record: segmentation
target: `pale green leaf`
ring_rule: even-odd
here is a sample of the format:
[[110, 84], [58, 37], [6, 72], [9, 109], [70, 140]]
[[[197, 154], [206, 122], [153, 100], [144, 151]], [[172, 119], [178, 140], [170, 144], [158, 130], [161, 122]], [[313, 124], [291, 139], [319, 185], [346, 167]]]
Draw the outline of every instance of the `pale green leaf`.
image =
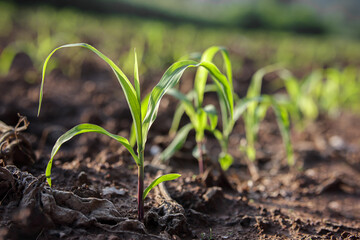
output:
[[157, 178], [144, 190], [143, 195], [143, 200], [144, 200], [149, 192], [156, 186], [161, 183], [166, 181], [170, 181], [176, 179], [182, 175], [178, 174], [167, 174], [162, 176], [161, 176]]
[[190, 123], [181, 128], [178, 132], [177, 134], [168, 147], [161, 153], [160, 158], [162, 161], [166, 161], [172, 157], [176, 151], [180, 150], [184, 144], [189, 133], [192, 129], [194, 129], [193, 125]]
[[113, 134], [110, 133], [101, 127], [93, 124], [81, 124], [74, 127], [59, 137], [54, 146], [51, 153], [51, 157], [50, 160], [47, 165], [46, 172], [46, 176], [49, 184], [51, 187], [51, 172], [52, 164], [54, 157], [62, 145], [66, 142], [70, 140], [75, 136], [83, 133], [94, 132], [103, 134], [112, 138], [116, 140], [122, 144], [130, 153], [134, 159], [137, 164], [140, 164], [137, 156], [130, 145], [128, 141], [128, 140], [123, 137]]
[[115, 63], [99, 51], [92, 46], [88, 44], [84, 43], [76, 43], [74, 44], [69, 44], [61, 46], [55, 49], [49, 54], [44, 63], [43, 67], [42, 76], [42, 80], [40, 92], [39, 101], [38, 116], [40, 113], [41, 105], [42, 103], [44, 82], [45, 78], [45, 74], [48, 62], [53, 54], [58, 50], [63, 48], [76, 47], [82, 47], [86, 48], [90, 50], [96, 54], [108, 64], [114, 72], [122, 88], [129, 106], [132, 117], [135, 123], [136, 134], [137, 136], [138, 142], [142, 142], [141, 116], [140, 111], [140, 101], [137, 96], [137, 94], [134, 88], [131, 83], [125, 75]]
[[[227, 50], [222, 47], [214, 46], [213, 46], [204, 51], [203, 56], [202, 54], [201, 62], [212, 62], [212, 61], [214, 57], [217, 52], [221, 52], [226, 70], [227, 74], [227, 79], [230, 87], [232, 90], [232, 70], [231, 63]], [[197, 95], [197, 105], [200, 106], [202, 105], [205, 89], [208, 73], [205, 68], [199, 68], [196, 73], [194, 86], [196, 93], [197, 91], [196, 97]]]
[[134, 85], [138, 100], [140, 101], [141, 100], [140, 87], [139, 74], [137, 58], [136, 50], [134, 48]]
[[142, 144], [145, 145], [147, 135], [148, 131], [155, 119], [160, 102], [165, 93], [177, 83], [181, 77], [184, 71], [189, 67], [196, 67], [198, 66], [197, 62], [193, 61], [182, 61], [174, 63], [172, 66], [170, 66], [161, 79], [151, 92], [148, 106], [146, 115], [143, 121], [143, 130], [142, 128], [144, 139]]
[[218, 117], [216, 109], [214, 105], [206, 105], [203, 109], [206, 113], [209, 119], [210, 125], [210, 131], [214, 130], [216, 128], [218, 121]]
[[228, 170], [228, 169], [233, 163], [233, 158], [230, 154], [226, 153], [222, 153], [224, 152], [220, 153], [219, 158], [219, 162], [221, 167], [224, 171]]

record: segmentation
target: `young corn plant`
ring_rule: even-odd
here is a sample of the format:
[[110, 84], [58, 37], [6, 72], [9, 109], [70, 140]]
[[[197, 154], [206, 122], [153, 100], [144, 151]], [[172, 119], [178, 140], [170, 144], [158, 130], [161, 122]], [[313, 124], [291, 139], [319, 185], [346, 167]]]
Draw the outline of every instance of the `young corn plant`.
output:
[[341, 70], [333, 68], [324, 69], [323, 74], [325, 80], [323, 83], [321, 94], [319, 101], [321, 110], [332, 117], [338, 116], [341, 108], [353, 108], [354, 110], [358, 110], [359, 102], [359, 82], [358, 69], [349, 66]]
[[[200, 176], [204, 171], [203, 155], [205, 147], [204, 143], [205, 139], [205, 130], [210, 132], [219, 137], [225, 136], [224, 138], [229, 135], [231, 130], [227, 127], [233, 120], [233, 100], [232, 70], [228, 52], [223, 48], [214, 46], [207, 49], [201, 57], [201, 61], [211, 62], [216, 53], [220, 52], [223, 58], [226, 71], [226, 76], [218, 70], [215, 72], [210, 72], [212, 78], [215, 84], [207, 85], [208, 71], [204, 68], [198, 68], [194, 82], [194, 89], [185, 95], [173, 88], [168, 91], [169, 94], [180, 100], [180, 104], [176, 110], [170, 133], [171, 134], [177, 133], [173, 141], [162, 153], [160, 157], [163, 161], [167, 160], [178, 150], [183, 146], [190, 131], [195, 129], [195, 137], [197, 145], [194, 150], [193, 154], [198, 160]], [[219, 100], [223, 125], [223, 132], [216, 129], [218, 122], [218, 115], [214, 105], [209, 105], [203, 106], [204, 93], [214, 91], [218, 93]], [[227, 152], [227, 143], [225, 140], [221, 146], [223, 150], [218, 159], [227, 159], [231, 157]], [[181, 117], [185, 113], [191, 121], [179, 130], [178, 129]]]
[[240, 145], [240, 150], [245, 152], [249, 160], [249, 170], [254, 179], [258, 178], [257, 169], [253, 163], [256, 158], [255, 142], [256, 142], [260, 124], [266, 115], [267, 109], [271, 106], [274, 110], [282, 138], [285, 146], [289, 166], [294, 164], [293, 150], [290, 139], [290, 125], [288, 113], [285, 107], [280, 105], [272, 96], [265, 95], [261, 95], [261, 90], [262, 80], [265, 74], [275, 71], [280, 67], [276, 66], [268, 66], [257, 71], [254, 75], [248, 89], [245, 101], [240, 100], [236, 103], [240, 106], [243, 105], [246, 110], [244, 110], [243, 116], [246, 134], [246, 145]]
[[306, 124], [313, 121], [318, 117], [319, 113], [319, 103], [322, 92], [323, 85], [322, 76], [322, 72], [318, 70], [313, 71], [310, 75], [305, 78], [301, 80], [293, 76], [288, 70], [282, 69], [278, 69], [277, 72], [280, 78], [284, 83], [286, 89], [287, 95], [276, 94], [276, 97], [279, 103], [284, 106], [288, 111], [297, 129], [303, 129]]
[[356, 107], [358, 104], [358, 90], [357, 69], [352, 67], [348, 67], [341, 71], [334, 68], [330, 68], [323, 70], [315, 70], [303, 79], [297, 79], [289, 72], [285, 70], [278, 71], [279, 76], [283, 81], [288, 94], [288, 96], [277, 96], [279, 100], [288, 110], [297, 127], [303, 129], [306, 124], [315, 121], [321, 112], [331, 116], [335, 116], [339, 113], [339, 109], [349, 107], [356, 111]]
[[202, 67], [215, 76], [220, 77], [221, 73], [213, 63], [205, 61], [199, 62], [187, 60], [177, 62], [168, 68], [158, 83], [153, 89], [148, 97], [141, 101], [140, 92], [140, 86], [137, 61], [135, 53], [134, 76], [134, 83], [133, 85], [117, 65], [103, 54], [92, 46], [85, 43], [75, 43], [61, 46], [53, 50], [46, 59], [43, 68], [42, 79], [39, 100], [38, 116], [40, 113], [44, 86], [45, 74], [48, 62], [52, 55], [58, 50], [63, 48], [78, 47], [83, 47], [93, 52], [97, 55], [109, 65], [115, 74], [120, 85], [125, 95], [132, 116], [135, 132], [137, 148], [137, 153], [132, 147], [126, 138], [110, 133], [101, 127], [96, 125], [87, 123], [78, 125], [68, 131], [59, 138], [52, 149], [51, 156], [46, 169], [46, 175], [48, 183], [51, 187], [51, 172], [53, 160], [61, 145], [73, 138], [75, 136], [83, 133], [94, 132], [106, 135], [116, 140], [128, 150], [138, 167], [138, 219], [142, 220], [144, 216], [144, 200], [151, 189], [162, 182], [176, 179], [181, 175], [177, 174], [169, 174], [161, 176], [153, 181], [145, 190], [144, 187], [144, 152], [149, 130], [156, 118], [159, 105], [162, 98], [166, 92], [176, 84], [177, 84], [183, 73], [187, 68], [196, 67]]

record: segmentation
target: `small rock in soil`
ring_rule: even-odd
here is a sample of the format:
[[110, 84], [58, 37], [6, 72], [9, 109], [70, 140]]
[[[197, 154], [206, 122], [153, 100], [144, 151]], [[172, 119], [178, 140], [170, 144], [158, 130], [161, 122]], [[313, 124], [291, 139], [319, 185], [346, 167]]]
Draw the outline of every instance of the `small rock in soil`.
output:
[[123, 189], [118, 189], [114, 187], [106, 187], [102, 190], [102, 194], [105, 195], [115, 195], [124, 196], [126, 193], [127, 192]]
[[263, 218], [256, 218], [256, 222], [255, 227], [257, 227], [261, 234], [262, 233], [267, 232], [271, 227], [271, 223], [267, 220]]
[[78, 183], [80, 186], [84, 184], [89, 185], [92, 183], [88, 180], [88, 178], [87, 174], [83, 171], [81, 171], [78, 175], [77, 177]]
[[245, 227], [249, 227], [252, 219], [250, 216], [245, 215], [245, 217], [244, 215], [240, 221], [241, 226]]
[[146, 232], [144, 224], [137, 220], [125, 220], [120, 223], [120, 229], [127, 231], [129, 231], [141, 233], [146, 233]]

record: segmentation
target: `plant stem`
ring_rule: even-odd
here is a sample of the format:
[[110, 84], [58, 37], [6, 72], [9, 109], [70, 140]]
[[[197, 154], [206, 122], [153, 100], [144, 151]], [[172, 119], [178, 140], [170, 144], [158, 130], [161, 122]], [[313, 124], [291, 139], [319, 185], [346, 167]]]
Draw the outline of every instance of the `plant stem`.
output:
[[250, 174], [253, 181], [257, 181], [260, 177], [259, 174], [258, 169], [255, 164], [254, 161], [247, 159], [247, 163]]
[[202, 175], [203, 175], [204, 171], [203, 156], [202, 142], [197, 142], [198, 149], [199, 159], [198, 157], [199, 170], [199, 174]]
[[140, 161], [140, 165], [138, 165], [138, 220], [141, 221], [143, 220], [144, 216], [144, 202], [143, 198], [144, 186], [144, 164], [143, 166], [144, 160], [144, 151], [140, 151], [139, 157]]

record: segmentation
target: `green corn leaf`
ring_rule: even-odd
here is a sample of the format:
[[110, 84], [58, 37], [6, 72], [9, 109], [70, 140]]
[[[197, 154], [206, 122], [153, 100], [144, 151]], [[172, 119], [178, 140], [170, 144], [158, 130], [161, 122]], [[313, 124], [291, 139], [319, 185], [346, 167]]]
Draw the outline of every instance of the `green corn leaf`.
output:
[[144, 200], [149, 192], [156, 186], [161, 183], [166, 181], [170, 181], [176, 179], [182, 175], [178, 174], [167, 174], [162, 176], [161, 176], [157, 178], [144, 190], [143, 195], [143, 200]]
[[229, 115], [230, 119], [233, 119], [233, 114], [234, 108], [233, 104], [234, 100], [232, 85], [229, 82], [225, 75], [222, 74], [219, 70], [214, 64], [210, 62], [205, 61], [200, 63], [200, 67], [201, 66], [207, 69], [211, 75], [214, 82], [217, 87], [220, 94], [222, 94], [225, 100], [227, 108], [229, 112]]
[[221, 167], [224, 171], [228, 170], [228, 169], [233, 163], [233, 158], [230, 154], [222, 152], [221, 154], [220, 152], [219, 158], [219, 162]]
[[[226, 70], [227, 74], [227, 79], [230, 87], [232, 90], [232, 70], [231, 63], [227, 50], [221, 47], [215, 46], [208, 48], [203, 54], [201, 60], [201, 62], [212, 62], [212, 60], [217, 52], [221, 52]], [[197, 105], [200, 106], [202, 105], [205, 89], [208, 73], [205, 68], [199, 68], [196, 73], [194, 86], [195, 90], [197, 93]]]
[[[280, 76], [284, 77], [288, 77], [292, 75], [288, 72], [288, 71], [284, 69], [279, 65], [269, 65], [258, 70], [253, 76], [249, 87], [247, 93], [246, 98], [251, 98], [256, 97], [261, 95], [261, 89], [263, 77], [267, 74], [271, 72], [278, 71], [280, 71]], [[255, 115], [255, 111], [257, 107], [257, 103], [254, 102], [248, 106], [247, 113], [247, 115]], [[256, 118], [256, 116], [252, 117]]]
[[[181, 96], [177, 96], [177, 93], [174, 93], [172, 89], [171, 88], [168, 92], [168, 94], [169, 94], [180, 100], [180, 102], [177, 107], [175, 111], [171, 126], [169, 133], [171, 135], [175, 134], [178, 128], [182, 117], [185, 112], [185, 109], [184, 104], [186, 104], [182, 102], [181, 99], [186, 98], [187, 100], [185, 101], [189, 101], [192, 102], [194, 98], [195, 94], [195, 91], [193, 90], [189, 91], [186, 95], [186, 97]], [[180, 94], [182, 94], [181, 91]]]
[[128, 140], [123, 137], [107, 132], [106, 130], [99, 126], [92, 124], [81, 124], [74, 127], [59, 137], [54, 146], [51, 153], [51, 157], [49, 162], [48, 162], [46, 170], [46, 174], [47, 180], [50, 186], [51, 186], [51, 172], [52, 164], [54, 157], [62, 145], [66, 142], [70, 140], [75, 136], [83, 133], [94, 132], [103, 134], [112, 138], [116, 140], [126, 147], [126, 148], [130, 153], [138, 165], [140, 164], [137, 156], [130, 145], [128, 141]]
[[168, 147], [161, 153], [160, 158], [162, 161], [166, 161], [172, 157], [176, 151], [180, 150], [184, 144], [189, 133], [192, 129], [194, 129], [193, 125], [190, 123], [184, 126], [180, 129], [175, 137]]
[[[141, 103], [141, 113], [142, 121], [144, 118], [146, 113], [149, 100], [150, 95], [149, 94], [145, 96]], [[136, 143], [136, 132], [134, 123], [132, 123], [129, 140], [131, 146], [134, 147]]]
[[287, 156], [288, 164], [288, 165], [293, 166], [294, 164], [294, 157], [293, 150], [291, 142], [290, 133], [290, 123], [288, 113], [285, 107], [279, 106], [273, 98], [271, 98], [272, 106], [273, 110], [274, 110], [282, 138], [285, 146]]
[[247, 141], [247, 145], [245, 148], [246, 153], [250, 160], [255, 160], [256, 155], [256, 151], [254, 145], [257, 135], [260, 122], [262, 121], [265, 116], [267, 110], [270, 106], [273, 108], [283, 141], [285, 146], [288, 162], [290, 166], [294, 164], [294, 159], [292, 146], [290, 136], [290, 122], [287, 109], [285, 106], [281, 106], [272, 96], [264, 95], [259, 96], [261, 97], [250, 98], [243, 101], [239, 101], [235, 109], [235, 117], [237, 117], [244, 113], [246, 106], [253, 102], [257, 102], [261, 104], [256, 105], [255, 111], [255, 115], [246, 115], [244, 120], [245, 120], [246, 135]]
[[265, 118], [266, 114], [267, 111], [269, 107], [269, 103], [265, 102], [261, 102], [257, 107], [255, 113], [256, 118], [255, 123], [257, 124], [259, 123]]
[[196, 133], [196, 142], [202, 142], [202, 141], [204, 138], [204, 132], [207, 126], [207, 115], [205, 111], [201, 108], [197, 110], [196, 119], [198, 119], [194, 122], [192, 122], [194, 126]]
[[285, 147], [287, 156], [288, 163], [291, 167], [294, 163], [294, 158], [290, 135], [290, 122], [287, 109], [283, 106], [279, 105], [276, 101], [273, 96], [264, 95], [263, 98], [264, 103], [268, 103], [273, 109], [275, 113], [277, 122], [279, 127], [280, 131]]
[[214, 130], [216, 128], [218, 121], [218, 117], [216, 109], [214, 105], [206, 105], [203, 109], [207, 115], [209, 119], [210, 123], [209, 128], [210, 126], [210, 131]]
[[233, 121], [229, 121], [224, 127], [225, 127], [224, 132], [227, 137], [231, 132], [233, 129], [235, 122], [238, 121], [243, 114], [247, 109], [248, 105], [254, 102], [258, 102], [261, 101], [261, 97], [254, 97], [254, 98], [247, 99], [249, 98], [242, 99], [238, 99], [236, 102], [234, 109], [234, 116]]
[[144, 146], [146, 141], [148, 131], [155, 119], [160, 102], [163, 95], [177, 83], [185, 70], [190, 67], [197, 67], [201, 66], [207, 69], [213, 77], [215, 83], [225, 96], [228, 109], [232, 119], [233, 115], [233, 96], [232, 89], [229, 84], [226, 78], [218, 69], [214, 64], [205, 61], [200, 63], [197, 63], [193, 61], [181, 61], [175, 63], [166, 71], [161, 79], [151, 92], [148, 106], [146, 115], [143, 121], [143, 127], [142, 131], [143, 135], [143, 141], [142, 145]]
[[136, 135], [138, 140], [141, 144], [143, 138], [142, 134], [140, 110], [140, 101], [137, 96], [137, 94], [134, 88], [131, 83], [125, 75], [120, 69], [120, 68], [113, 63], [113, 61], [108, 58], [103, 54], [92, 46], [88, 44], [84, 43], [77, 43], [73, 44], [69, 44], [61, 46], [55, 49], [49, 54], [44, 63], [43, 67], [42, 76], [42, 80], [40, 92], [39, 101], [38, 116], [40, 113], [41, 105], [42, 103], [44, 82], [45, 78], [45, 74], [48, 62], [53, 54], [58, 50], [63, 48], [78, 47], [82, 47], [86, 48], [90, 50], [96, 54], [108, 64], [114, 72], [122, 88], [128, 103], [132, 117], [135, 123]]
[[169, 135], [175, 135], [178, 130], [182, 116], [184, 115], [185, 111], [183, 104], [184, 103], [180, 103], [177, 107], [174, 114], [171, 126], [169, 131]]
[[140, 91], [139, 73], [138, 66], [136, 50], [134, 48], [134, 83], [135, 89], [137, 96], [137, 97], [139, 101], [141, 100]]
[[287, 92], [292, 100], [292, 101], [296, 102], [300, 95], [301, 95], [301, 91], [300, 87], [299, 82], [295, 77], [292, 77], [284, 79], [285, 87], [287, 91]]
[[253, 76], [249, 87], [247, 93], [247, 97], [250, 98], [258, 96], [260, 96], [262, 83], [262, 80], [265, 75], [272, 72], [281, 70], [280, 75], [284, 76], [284, 77], [289, 75], [288, 72], [279, 65], [269, 65], [258, 70]]
[[189, 67], [196, 67], [198, 66], [197, 62], [193, 61], [181, 61], [175, 63], [171, 66], [168, 69], [164, 74], [158, 84], [154, 88], [151, 92], [148, 106], [146, 115], [143, 121], [143, 135], [144, 139], [142, 144], [145, 145], [146, 140], [148, 131], [155, 119], [160, 102], [165, 93], [175, 85], [179, 80], [185, 70]]
[[255, 161], [256, 157], [256, 150], [254, 146], [250, 144], [245, 148], [246, 150], [246, 154], [250, 161]]
[[167, 94], [172, 96], [176, 98], [181, 101], [185, 110], [189, 116], [190, 117], [196, 115], [195, 110], [192, 104], [191, 99], [189, 99], [187, 95], [182, 94], [181, 92], [176, 89], [173, 88], [168, 90]]
[[[185, 112], [185, 110], [183, 104], [185, 103], [180, 102], [180, 103], [177, 107], [174, 114], [171, 127], [169, 131], [169, 133], [170, 135], [175, 134], [178, 128], [182, 117]], [[205, 86], [205, 92], [217, 92], [218, 90], [215, 84], [209, 84]], [[191, 102], [194, 98], [195, 96], [195, 92], [196, 91], [192, 90], [187, 93], [186, 95], [186, 99]], [[172, 89], [171, 88], [168, 92], [168, 94], [172, 95], [171, 94]], [[180, 100], [182, 100], [178, 97], [175, 98], [177, 98]], [[226, 104], [225, 107], [226, 109]]]

